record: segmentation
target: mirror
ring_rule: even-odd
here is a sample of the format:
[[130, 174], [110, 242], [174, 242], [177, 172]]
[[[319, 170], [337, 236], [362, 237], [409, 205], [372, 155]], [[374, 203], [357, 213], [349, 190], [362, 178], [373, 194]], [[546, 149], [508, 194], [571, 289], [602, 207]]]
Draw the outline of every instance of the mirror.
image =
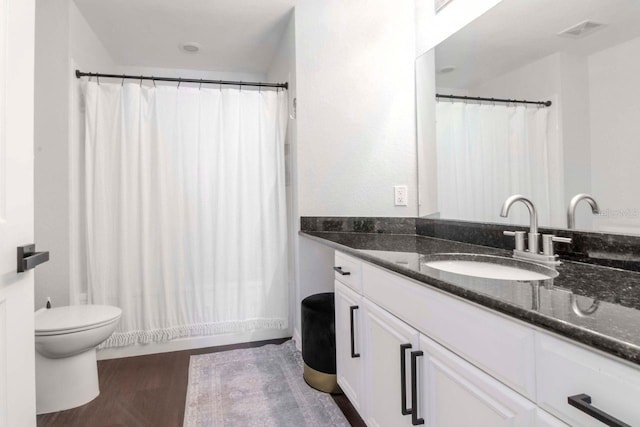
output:
[[[504, 0], [495, 7], [416, 60], [420, 194], [420, 216], [469, 221], [529, 225], [529, 216], [525, 206], [515, 206], [507, 219], [499, 216], [501, 205], [511, 194], [522, 194], [530, 198], [538, 209], [541, 227], [568, 228], [567, 210], [571, 199], [579, 193], [591, 194], [599, 206], [599, 214], [594, 214], [585, 199], [576, 206], [575, 229], [611, 233], [640, 234], [640, 31], [640, 2], [635, 0]], [[463, 99], [457, 97], [504, 99], [510, 102]]]

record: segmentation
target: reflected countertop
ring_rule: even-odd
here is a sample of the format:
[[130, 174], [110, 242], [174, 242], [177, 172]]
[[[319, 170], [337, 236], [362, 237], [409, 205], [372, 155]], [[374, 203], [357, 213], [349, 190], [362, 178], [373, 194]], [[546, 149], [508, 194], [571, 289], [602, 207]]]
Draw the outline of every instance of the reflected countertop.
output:
[[513, 281], [478, 278], [424, 268], [424, 261], [431, 255], [441, 253], [467, 253], [511, 257], [511, 251], [416, 235], [334, 232], [300, 232], [301, 235], [410, 278], [432, 287], [468, 300], [640, 365], [640, 273], [636, 272], [573, 262], [565, 262], [557, 268], [560, 276], [544, 281]]

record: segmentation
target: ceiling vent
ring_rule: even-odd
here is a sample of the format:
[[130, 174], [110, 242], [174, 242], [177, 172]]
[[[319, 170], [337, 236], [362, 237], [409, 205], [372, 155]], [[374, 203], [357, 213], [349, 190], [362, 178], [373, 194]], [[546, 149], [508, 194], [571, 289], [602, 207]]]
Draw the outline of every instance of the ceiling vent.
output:
[[575, 38], [582, 38], [587, 36], [604, 27], [604, 24], [592, 21], [586, 20], [579, 23], [558, 33], [558, 36], [564, 37]]

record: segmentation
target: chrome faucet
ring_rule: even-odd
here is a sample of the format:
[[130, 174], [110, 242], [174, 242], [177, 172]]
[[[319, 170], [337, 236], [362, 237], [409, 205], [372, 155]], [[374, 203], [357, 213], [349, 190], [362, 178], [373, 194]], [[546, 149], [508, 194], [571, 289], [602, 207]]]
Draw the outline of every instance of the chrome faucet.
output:
[[513, 254], [514, 258], [526, 260], [541, 263], [546, 265], [555, 266], [560, 264], [558, 257], [554, 252], [553, 242], [569, 243], [573, 243], [571, 238], [558, 237], [551, 234], [546, 234], [542, 235], [543, 247], [542, 253], [539, 248], [540, 235], [538, 231], [538, 220], [537, 211], [533, 203], [528, 199], [521, 195], [512, 195], [504, 203], [501, 209], [500, 216], [507, 217], [512, 205], [517, 202], [521, 202], [526, 206], [529, 211], [530, 217], [530, 228], [527, 237], [528, 248], [526, 250], [524, 240], [525, 232], [521, 231], [504, 231], [504, 235], [515, 236], [515, 248]]
[[528, 235], [528, 251], [531, 253], [537, 253], [539, 246], [538, 220], [537, 211], [533, 203], [525, 197], [521, 195], [512, 195], [504, 203], [501, 210], [500, 216], [506, 218], [512, 205], [517, 202], [522, 202], [528, 209], [530, 216], [530, 229]]
[[567, 223], [569, 229], [575, 229], [575, 214], [576, 208], [580, 201], [584, 200], [588, 202], [591, 207], [593, 214], [599, 214], [600, 210], [598, 204], [592, 196], [588, 194], [582, 193], [573, 197], [570, 202], [567, 213]]

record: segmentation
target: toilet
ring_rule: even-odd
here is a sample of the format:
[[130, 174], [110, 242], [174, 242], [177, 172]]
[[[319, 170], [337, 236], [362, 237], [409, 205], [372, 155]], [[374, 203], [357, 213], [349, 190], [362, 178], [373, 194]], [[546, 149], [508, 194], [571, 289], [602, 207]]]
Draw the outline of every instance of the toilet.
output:
[[35, 312], [36, 383], [36, 404], [37, 414], [41, 414], [70, 409], [87, 403], [97, 397], [99, 393], [96, 353], [96, 347], [107, 339], [114, 332], [122, 312], [120, 308], [103, 305], [77, 305], [41, 309]]

